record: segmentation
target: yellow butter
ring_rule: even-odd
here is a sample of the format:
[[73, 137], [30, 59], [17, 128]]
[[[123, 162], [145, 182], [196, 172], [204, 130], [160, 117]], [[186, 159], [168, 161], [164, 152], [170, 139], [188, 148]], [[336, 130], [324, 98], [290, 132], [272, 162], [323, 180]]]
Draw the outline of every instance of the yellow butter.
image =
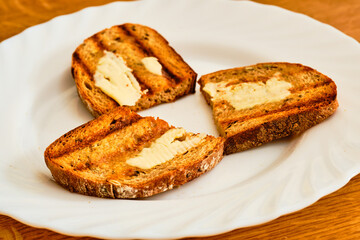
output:
[[200, 142], [205, 136], [204, 134], [200, 134], [196, 135], [180, 140], [179, 139], [184, 137], [186, 133], [185, 129], [179, 128], [170, 129], [154, 142], [148, 148], [144, 148], [138, 155], [132, 158], [127, 160], [126, 163], [132, 166], [137, 167], [144, 169], [149, 169], [158, 165], [166, 162], [172, 159], [175, 155], [184, 153], [191, 148], [199, 144]]
[[265, 82], [267, 83], [259, 82], [248, 82], [237, 84], [229, 84], [229, 81], [224, 81], [216, 83], [212, 82], [206, 84], [203, 89], [205, 91], [210, 95], [213, 101], [217, 101], [224, 100], [230, 103], [236, 110], [240, 110], [252, 107], [256, 105], [279, 101], [284, 99], [292, 93], [288, 90], [292, 87], [292, 84], [286, 81], [280, 80], [281, 78], [279, 72]]
[[104, 93], [120, 104], [118, 105], [134, 106], [141, 97], [143, 93], [139, 84], [136, 79], [132, 73], [132, 69], [128, 68], [123, 58], [120, 56], [108, 51], [104, 51], [104, 56], [99, 60], [95, 74], [94, 73], [95, 86], [99, 87]]
[[141, 60], [147, 70], [154, 74], [158, 75], [162, 75], [162, 65], [159, 63], [157, 58], [155, 57], [146, 57]]

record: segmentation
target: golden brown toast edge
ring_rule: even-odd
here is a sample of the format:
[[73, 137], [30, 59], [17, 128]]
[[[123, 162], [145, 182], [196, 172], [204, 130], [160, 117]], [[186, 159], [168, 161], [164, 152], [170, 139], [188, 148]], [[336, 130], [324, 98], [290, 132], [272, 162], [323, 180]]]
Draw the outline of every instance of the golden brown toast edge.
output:
[[255, 126], [252, 128], [242, 132], [226, 137], [224, 154], [230, 154], [242, 151], [263, 145], [263, 144], [282, 138], [297, 135], [325, 120], [335, 112], [338, 106], [337, 100], [331, 101], [333, 102], [318, 105], [313, 107], [304, 108], [298, 111], [289, 112], [281, 115], [277, 118], [260, 125]]
[[173, 189], [190, 181], [211, 170], [220, 162], [223, 157], [224, 144], [223, 143], [223, 139], [218, 138], [218, 143], [208, 156], [185, 167], [170, 170], [165, 173], [158, 176], [145, 184], [136, 186], [116, 184], [112, 182], [106, 181], [101, 182], [90, 179], [81, 178], [72, 171], [64, 171], [61, 166], [50, 161], [47, 164], [55, 180], [67, 190], [85, 195], [108, 198], [142, 198], [149, 197], [162, 192]]

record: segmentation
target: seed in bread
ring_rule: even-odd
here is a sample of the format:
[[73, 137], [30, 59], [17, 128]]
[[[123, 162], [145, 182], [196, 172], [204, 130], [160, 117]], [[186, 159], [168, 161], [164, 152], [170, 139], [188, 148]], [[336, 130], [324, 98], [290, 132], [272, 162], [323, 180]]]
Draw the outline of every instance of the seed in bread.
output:
[[296, 135], [321, 122], [334, 113], [338, 106], [337, 98], [337, 89], [335, 83], [328, 77], [311, 68], [299, 64], [283, 63], [261, 63], [255, 65], [219, 71], [202, 76], [199, 81], [201, 91], [213, 111], [213, 117], [220, 135], [226, 138], [224, 154], [230, 154], [252, 148], [277, 139], [292, 135]]
[[190, 181], [209, 171], [216, 166], [223, 156], [224, 138], [186, 132], [184, 129], [171, 126], [165, 121], [151, 117], [142, 117], [125, 107], [119, 107], [65, 134], [50, 145], [44, 153], [46, 163], [56, 181], [65, 188], [73, 192], [100, 197], [115, 198], [137, 198], [148, 197], [174, 188]]
[[162, 103], [171, 102], [183, 96], [195, 92], [195, 83], [197, 75], [175, 50], [169, 45], [168, 41], [155, 30], [143, 25], [127, 23], [102, 30], [85, 40], [74, 52], [72, 58], [72, 74], [75, 80], [78, 93], [88, 110], [96, 117], [113, 109], [120, 105], [128, 107], [135, 111], [143, 110]]

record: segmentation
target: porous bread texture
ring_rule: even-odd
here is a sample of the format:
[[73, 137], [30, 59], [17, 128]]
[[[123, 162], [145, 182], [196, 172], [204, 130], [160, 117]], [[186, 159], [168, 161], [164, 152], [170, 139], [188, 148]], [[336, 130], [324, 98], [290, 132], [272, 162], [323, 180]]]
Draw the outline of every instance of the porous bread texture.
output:
[[[197, 74], [193, 70], [173, 48], [169, 45], [168, 41], [155, 30], [143, 25], [127, 23], [126, 24], [118, 25], [103, 30], [86, 39], [75, 51], [72, 56], [72, 65], [71, 69], [76, 85], [79, 96], [85, 105], [95, 118], [115, 108], [120, 105], [95, 85], [94, 77], [99, 59], [104, 55], [104, 50], [120, 55], [125, 61], [128, 67], [132, 69], [133, 74], [139, 83], [142, 91], [147, 92], [136, 102], [135, 106], [127, 106], [132, 110], [137, 111], [149, 108], [162, 103], [175, 101], [177, 99], [188, 94], [195, 92], [195, 86]], [[156, 57], [162, 66], [162, 75], [153, 74], [142, 64], [141, 59], [151, 56]]]
[[[189, 149], [185, 153], [176, 155], [173, 159], [149, 169], [144, 169], [132, 166], [126, 163], [127, 159], [135, 156], [143, 149], [148, 146], [168, 130], [174, 127], [168, 125], [165, 121], [151, 117], [142, 117], [126, 108], [118, 107], [113, 111], [83, 125], [69, 132], [58, 139], [47, 148], [44, 155], [46, 163], [56, 181], [65, 188], [73, 192], [100, 197], [115, 198], [137, 198], [148, 197], [169, 190], [186, 183], [212, 169], [223, 158], [223, 147], [224, 139], [207, 136], [196, 146]], [[190, 137], [194, 133], [185, 133]]]
[[[262, 63], [250, 66], [230, 69], [219, 71], [202, 76], [199, 81], [201, 91], [207, 102], [212, 108], [214, 120], [221, 137], [226, 138], [224, 154], [229, 154], [242, 151], [259, 146], [265, 143], [288, 136], [300, 134], [311, 127], [321, 122], [334, 113], [338, 106], [337, 97], [337, 89], [335, 83], [328, 77], [309, 67], [298, 64], [275, 62], [270, 63]], [[265, 82], [277, 74], [281, 80], [292, 84], [290, 91], [291, 94], [281, 101], [269, 102], [244, 109], [236, 110], [228, 101], [212, 99], [208, 92], [204, 91], [204, 86], [210, 82], [217, 82], [226, 81], [235, 84], [254, 82]]]

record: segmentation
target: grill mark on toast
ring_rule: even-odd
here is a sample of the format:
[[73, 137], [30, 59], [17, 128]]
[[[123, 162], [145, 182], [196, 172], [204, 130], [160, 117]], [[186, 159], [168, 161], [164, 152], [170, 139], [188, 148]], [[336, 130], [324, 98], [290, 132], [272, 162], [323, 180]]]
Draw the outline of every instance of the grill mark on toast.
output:
[[[110, 122], [108, 127], [103, 127], [100, 131], [95, 134], [89, 134], [90, 138], [83, 138], [75, 139], [73, 143], [67, 144], [70, 146], [66, 146], [67, 139], [72, 139], [72, 135], [77, 135], [85, 125], [80, 126], [69, 132], [65, 134], [60, 138], [54, 142], [51, 146], [55, 147], [61, 145], [65, 147], [59, 149], [59, 150], [52, 153], [49, 153], [51, 158], [56, 158], [73, 152], [81, 149], [93, 143], [107, 135], [131, 125], [139, 121], [142, 117], [138, 115], [134, 115], [121, 120], [117, 119], [114, 119]], [[88, 133], [84, 132], [85, 136]]]
[[[141, 87], [141, 90], [147, 90], [147, 95], [152, 95], [153, 93], [153, 89], [145, 83], [142, 80], [138, 74], [134, 71], [132, 71], [132, 73], [138, 82]], [[110, 49], [104, 44], [102, 39], [99, 38], [99, 34], [103, 33], [101, 32], [97, 34], [96, 34], [91, 37], [97, 45], [98, 45], [102, 52], [105, 50], [111, 52], [112, 52], [116, 53]], [[119, 27], [117, 28], [124, 30], [127, 35], [129, 34], [123, 29], [122, 29], [121, 25], [116, 27]], [[143, 51], [145, 49], [139, 48]], [[130, 35], [129, 37], [131, 37]]]
[[299, 92], [308, 90], [315, 89], [321, 87], [325, 87], [331, 84], [335, 85], [330, 79], [326, 79], [326, 81], [324, 82], [317, 82], [313, 84], [308, 84], [301, 86], [298, 87], [294, 90], [296, 91], [291, 91], [292, 94], [295, 94]]
[[259, 112], [241, 117], [239, 117], [232, 119], [228, 119], [218, 122], [222, 125], [229, 125], [224, 128], [226, 129], [230, 128], [234, 123], [240, 122], [247, 121], [254, 118], [258, 118], [262, 117], [266, 115], [270, 115], [282, 112], [285, 112], [295, 108], [299, 109], [304, 106], [312, 106], [310, 107], [315, 108], [318, 106], [323, 105], [327, 105], [331, 103], [336, 100], [336, 93], [333, 93], [329, 96], [322, 96], [319, 98], [309, 100], [304, 102], [291, 104], [292, 105], [283, 106], [279, 109], [272, 110], [270, 111], [266, 110], [261, 112]]
[[105, 50], [107, 50], [108, 52], [108, 50], [104, 44], [103, 43], [103, 39], [102, 41], [99, 37], [99, 34], [103, 33], [101, 32], [96, 34], [95, 34], [91, 37], [89, 38], [92, 39], [95, 44], [99, 47], [102, 52]]
[[[163, 62], [158, 58], [159, 61], [162, 66], [162, 70], [165, 74], [166, 77], [165, 77], [170, 83], [170, 85], [177, 84], [181, 83], [182, 80], [180, 79], [167, 68], [165, 66]], [[167, 77], [168, 76], [170, 77]]]
[[[94, 151], [103, 151], [100, 157], [95, 156], [91, 158], [91, 166], [87, 167], [87, 169], [103, 165], [105, 163], [111, 165], [110, 169], [117, 169], [119, 164], [121, 165], [126, 164], [126, 171], [121, 173], [124, 177], [129, 178], [133, 177], [135, 169], [138, 169], [124, 162], [130, 158], [136, 155], [140, 152], [145, 148], [149, 146], [157, 139], [162, 136], [165, 132], [170, 129], [167, 127], [156, 127], [149, 131], [144, 131], [144, 133], [140, 135], [133, 135], [134, 139], [129, 141], [124, 148], [114, 148], [104, 143], [100, 149]], [[112, 134], [109, 134], [104, 137], [109, 137], [109, 141], [115, 145], [119, 143], [115, 139], [119, 137], [115, 136], [109, 136]], [[76, 155], [78, 151], [73, 152], [68, 154], [74, 154]], [[86, 167], [82, 169], [82, 170], [86, 170]], [[117, 134], [115, 131], [113, 134]], [[91, 144], [89, 147], [91, 148]]]
[[149, 56], [153, 55], [151, 54], [153, 53], [146, 48], [140, 43], [139, 39], [138, 39], [133, 35], [131, 33], [124, 25], [120, 25], [116, 26], [123, 32], [125, 33], [125, 34], [128, 38], [132, 38], [138, 46], [140, 50], [144, 52], [145, 54], [145, 55]]
[[[69, 159], [64, 161], [65, 163], [70, 159], [74, 159], [74, 164], [70, 167], [75, 171], [91, 171], [100, 168], [105, 164], [109, 167], [107, 168], [116, 172], [106, 171], [102, 172], [102, 175], [108, 175], [111, 177], [114, 173], [117, 177], [120, 173], [126, 179], [133, 177], [134, 173], [137, 168], [126, 164], [125, 161], [130, 158], [141, 152], [143, 148], [147, 147], [171, 128], [163, 122], [155, 119], [151, 118], [143, 118], [139, 121], [134, 122], [124, 127], [129, 127], [129, 128], [120, 133], [129, 136], [129, 134], [135, 138], [126, 140], [119, 138], [119, 133], [118, 131], [109, 132], [103, 136], [97, 137], [97, 141], [88, 144], [82, 148], [76, 148], [74, 151], [68, 152], [59, 157], [63, 159]], [[134, 134], [139, 126], [141, 130], [139, 134]], [[116, 169], [120, 168], [126, 171], [120, 171], [119, 173]], [[101, 152], [101, 155], [96, 154]], [[151, 130], [147, 131], [149, 127]], [[92, 154], [94, 150], [95, 154], [93, 154]]]
[[[89, 68], [86, 64], [87, 63], [83, 61], [80, 56], [78, 52], [79, 51], [75, 51], [72, 56], [73, 57], [73, 61], [80, 65], [83, 70], [85, 70], [85, 72], [91, 79], [92, 81], [93, 79], [93, 77]], [[74, 78], [75, 78], [74, 73], [75, 75], [74, 68], [75, 67], [72, 67], [71, 71]]]
[[142, 79], [138, 77], [140, 76], [138, 75], [134, 72], [132, 72], [134, 76], [138, 82], [142, 91], [148, 90], [147, 91], [147, 92], [143, 94], [146, 95], [153, 95], [154, 93], [154, 92], [150, 86], [149, 86], [141, 80]]
[[147, 56], [155, 56], [158, 60], [159, 62], [162, 66], [162, 70], [165, 74], [164, 76], [168, 81], [170, 84], [171, 85], [178, 84], [182, 82], [182, 80], [169, 70], [162, 61], [162, 59], [157, 56], [150, 48], [145, 47], [145, 46], [140, 39], [139, 39], [128, 30], [125, 25], [120, 25], [119, 27], [130, 37], [132, 37]]

